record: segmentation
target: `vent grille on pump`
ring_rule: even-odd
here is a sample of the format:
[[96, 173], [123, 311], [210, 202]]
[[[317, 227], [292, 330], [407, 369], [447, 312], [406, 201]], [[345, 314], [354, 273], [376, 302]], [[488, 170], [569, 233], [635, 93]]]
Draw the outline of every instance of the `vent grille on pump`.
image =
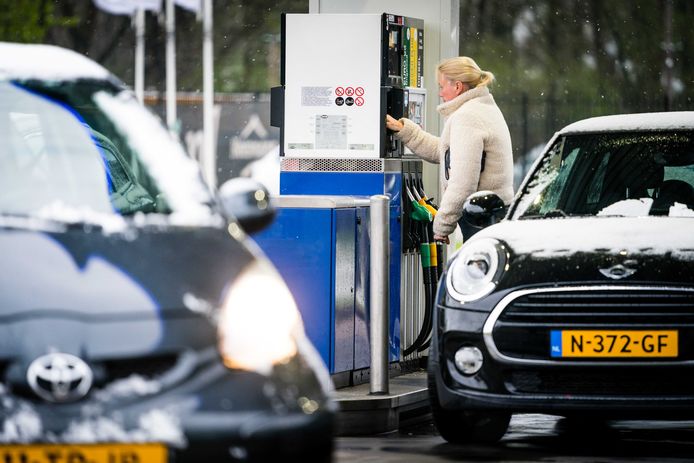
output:
[[283, 158], [281, 161], [281, 171], [290, 172], [384, 172], [384, 163], [383, 159], [326, 159], [304, 158]]

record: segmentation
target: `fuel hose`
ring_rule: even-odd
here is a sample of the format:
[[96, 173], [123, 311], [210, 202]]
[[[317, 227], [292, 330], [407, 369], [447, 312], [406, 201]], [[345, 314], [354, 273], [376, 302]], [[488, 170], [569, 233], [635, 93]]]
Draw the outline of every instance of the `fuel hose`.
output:
[[419, 223], [421, 232], [420, 254], [423, 271], [423, 279], [425, 294], [425, 310], [423, 322], [417, 337], [412, 344], [403, 351], [403, 356], [407, 356], [418, 350], [423, 344], [429, 336], [431, 329], [433, 291], [432, 284], [432, 262], [436, 262], [436, 249], [434, 245], [434, 261], [432, 261], [432, 245], [431, 238], [433, 238], [432, 225], [433, 218], [432, 209], [421, 204], [422, 198], [412, 183], [406, 182], [406, 192], [412, 206], [411, 219]]
[[432, 309], [431, 304], [431, 275], [430, 271], [431, 263], [430, 248], [428, 228], [428, 223], [420, 222], [422, 229], [422, 242], [420, 246], [421, 263], [423, 268], [423, 279], [425, 294], [425, 312], [421, 327], [417, 337], [411, 345], [403, 351], [403, 356], [407, 356], [418, 350], [428, 337], [431, 326]]

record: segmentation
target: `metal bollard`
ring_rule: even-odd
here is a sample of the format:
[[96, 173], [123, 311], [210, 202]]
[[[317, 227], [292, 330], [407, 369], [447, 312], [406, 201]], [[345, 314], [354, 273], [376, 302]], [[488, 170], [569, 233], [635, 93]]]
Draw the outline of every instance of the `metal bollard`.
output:
[[389, 198], [384, 195], [375, 195], [370, 197], [370, 329], [371, 359], [370, 394], [389, 394], [389, 389], [389, 335], [388, 326], [389, 304]]

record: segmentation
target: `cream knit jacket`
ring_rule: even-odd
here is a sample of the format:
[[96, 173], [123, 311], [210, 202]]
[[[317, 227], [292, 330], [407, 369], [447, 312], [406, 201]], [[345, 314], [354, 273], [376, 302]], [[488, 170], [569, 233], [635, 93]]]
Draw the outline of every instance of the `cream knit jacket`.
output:
[[[450, 101], [441, 104], [436, 108], [445, 119], [443, 130], [439, 138], [421, 129], [418, 125], [406, 118], [400, 120], [405, 126], [395, 135], [400, 139], [418, 156], [433, 163], [440, 163], [440, 179], [443, 193], [434, 222], [434, 234], [446, 237], [453, 232], [461, 216], [464, 203], [468, 196], [477, 191], [490, 190], [498, 194], [505, 204], [509, 204], [513, 196], [513, 161], [511, 139], [508, 127], [487, 86], [482, 86], [467, 91]], [[445, 153], [450, 147], [450, 161], [449, 180], [445, 178]], [[483, 150], [486, 154], [484, 171], [480, 172]]]

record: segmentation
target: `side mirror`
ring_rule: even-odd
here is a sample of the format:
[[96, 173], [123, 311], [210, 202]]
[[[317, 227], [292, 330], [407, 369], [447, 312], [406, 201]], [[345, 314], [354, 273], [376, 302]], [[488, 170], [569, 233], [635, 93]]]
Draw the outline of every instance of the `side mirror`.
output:
[[228, 218], [237, 220], [246, 233], [251, 234], [261, 230], [270, 224], [274, 218], [275, 211], [270, 202], [269, 194], [266, 188], [258, 182], [249, 178], [235, 178], [227, 181], [219, 188], [218, 195], [223, 214]]
[[499, 196], [491, 191], [480, 191], [470, 195], [464, 203], [462, 219], [476, 231], [478, 231], [503, 219], [507, 212], [507, 208]]

